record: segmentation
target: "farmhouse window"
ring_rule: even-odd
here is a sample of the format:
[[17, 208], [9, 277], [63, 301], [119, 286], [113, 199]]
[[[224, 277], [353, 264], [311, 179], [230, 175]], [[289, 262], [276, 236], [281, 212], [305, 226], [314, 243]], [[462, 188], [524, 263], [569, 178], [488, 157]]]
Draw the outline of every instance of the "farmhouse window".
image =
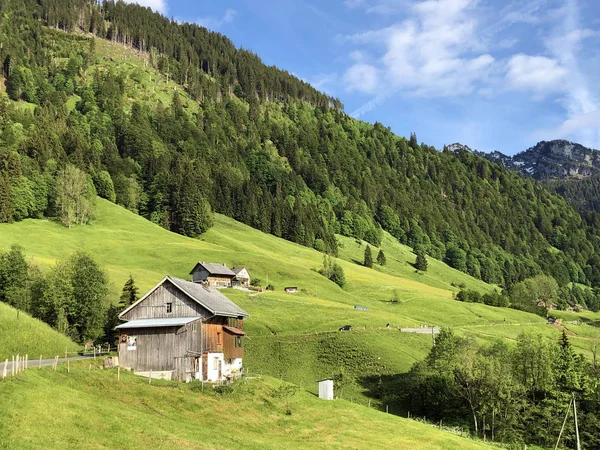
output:
[[221, 332], [217, 332], [217, 345], [221, 345]]
[[242, 346], [242, 336], [235, 336], [235, 347], [241, 348]]
[[168, 313], [172, 313], [172, 303], [166, 303], [166, 312]]

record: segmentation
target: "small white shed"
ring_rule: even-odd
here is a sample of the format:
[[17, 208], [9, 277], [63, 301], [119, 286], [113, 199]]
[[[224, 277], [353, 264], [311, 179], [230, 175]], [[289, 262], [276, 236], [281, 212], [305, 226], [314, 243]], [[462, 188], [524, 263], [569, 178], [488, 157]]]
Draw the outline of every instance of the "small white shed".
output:
[[332, 379], [325, 379], [318, 381], [319, 385], [319, 398], [327, 400], [334, 400], [334, 383]]

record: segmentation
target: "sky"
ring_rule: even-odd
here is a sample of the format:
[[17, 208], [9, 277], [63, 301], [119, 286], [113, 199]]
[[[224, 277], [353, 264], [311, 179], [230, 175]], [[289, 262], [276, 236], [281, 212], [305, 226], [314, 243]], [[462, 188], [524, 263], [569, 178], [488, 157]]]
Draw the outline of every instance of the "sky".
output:
[[346, 113], [368, 122], [379, 122], [403, 137], [415, 132], [419, 140], [440, 149], [446, 144], [458, 142], [482, 151], [498, 150], [509, 155], [525, 150], [541, 140], [566, 139], [600, 150], [600, 0], [188, 0], [129, 0], [148, 6], [178, 21], [194, 22], [225, 35], [236, 45], [257, 53], [267, 65], [277, 65], [343, 102]]

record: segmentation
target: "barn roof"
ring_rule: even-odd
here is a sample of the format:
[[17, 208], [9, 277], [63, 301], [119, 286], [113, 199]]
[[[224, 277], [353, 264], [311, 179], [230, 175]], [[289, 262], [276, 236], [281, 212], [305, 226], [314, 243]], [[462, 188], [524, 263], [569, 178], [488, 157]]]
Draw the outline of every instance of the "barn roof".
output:
[[235, 267], [231, 269], [234, 274], [237, 275], [246, 268], [244, 267]]
[[178, 278], [168, 276], [168, 278], [173, 284], [179, 288], [186, 294], [214, 314], [225, 316], [249, 316], [249, 314], [216, 289], [206, 287], [199, 283], [195, 283]]
[[209, 274], [214, 275], [230, 276], [233, 277], [236, 275], [233, 271], [224, 264], [212, 263], [207, 263], [202, 261], [197, 263], [194, 267], [190, 273], [191, 275], [199, 265], [209, 272]]
[[120, 317], [134, 308], [158, 288], [168, 281], [191, 299], [199, 304], [215, 315], [233, 317], [240, 317], [238, 316], [248, 317], [249, 314], [216, 289], [206, 287], [199, 283], [195, 283], [171, 276], [166, 276], [163, 280], [137, 301], [122, 312], [119, 316]]
[[119, 325], [114, 328], [116, 329], [146, 328], [164, 327], [177, 326], [187, 325], [186, 324], [199, 319], [198, 317], [187, 317], [185, 318], [168, 318], [146, 319], [139, 319], [130, 321]]

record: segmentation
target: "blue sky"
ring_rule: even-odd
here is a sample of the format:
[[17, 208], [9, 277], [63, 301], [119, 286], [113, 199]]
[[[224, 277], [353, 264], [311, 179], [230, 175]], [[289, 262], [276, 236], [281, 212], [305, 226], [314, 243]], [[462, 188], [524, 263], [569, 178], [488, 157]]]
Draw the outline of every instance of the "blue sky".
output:
[[498, 150], [510, 154], [523, 150], [544, 139], [564, 138], [600, 149], [600, 2], [596, 0], [179, 0], [136, 0], [179, 21], [195, 22], [226, 35], [237, 45], [255, 52], [268, 64], [287, 70], [341, 100], [347, 113], [369, 122], [379, 121], [401, 136], [416, 132], [419, 140], [440, 148], [445, 144], [459, 142], [484, 151]]

